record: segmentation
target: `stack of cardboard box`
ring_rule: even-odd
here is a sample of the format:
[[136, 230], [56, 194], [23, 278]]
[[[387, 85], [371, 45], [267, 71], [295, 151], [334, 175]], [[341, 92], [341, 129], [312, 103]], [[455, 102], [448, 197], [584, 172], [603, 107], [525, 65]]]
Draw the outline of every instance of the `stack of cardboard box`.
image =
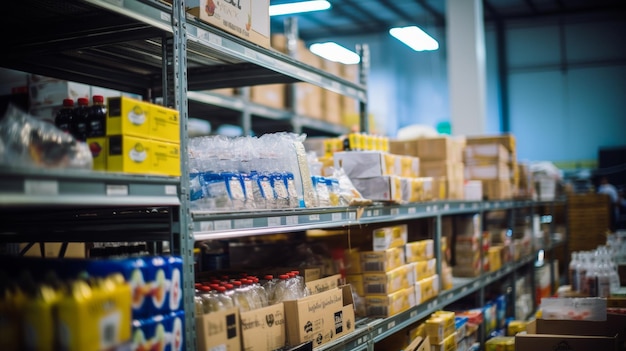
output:
[[483, 184], [483, 189], [484, 197], [489, 200], [500, 199], [510, 199], [516, 194], [520, 178], [517, 163], [517, 157], [515, 139], [512, 134], [502, 134], [504, 135], [486, 136], [476, 136], [467, 138], [467, 144], [465, 150], [465, 165], [466, 163], [465, 175], [467, 179], [480, 180]]
[[484, 271], [489, 271], [489, 249], [490, 243], [488, 234], [484, 235], [481, 234], [481, 221], [479, 215], [474, 215], [470, 216], [463, 216], [455, 217], [454, 221], [456, 232], [454, 243], [454, 260], [453, 275], [460, 277], [475, 277], [480, 275]]
[[567, 210], [568, 246], [569, 252], [591, 250], [597, 248], [598, 245], [604, 245], [606, 242], [606, 233], [610, 227], [610, 201], [608, 196], [603, 194], [589, 193], [585, 194], [572, 194], [567, 197]]

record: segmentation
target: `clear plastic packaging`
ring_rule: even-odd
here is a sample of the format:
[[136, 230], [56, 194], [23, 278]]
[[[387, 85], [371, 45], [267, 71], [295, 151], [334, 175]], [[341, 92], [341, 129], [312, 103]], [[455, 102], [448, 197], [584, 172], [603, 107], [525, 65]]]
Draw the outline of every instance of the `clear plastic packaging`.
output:
[[67, 168], [92, 169], [93, 161], [91, 153], [87, 144], [76, 140], [73, 136], [64, 132], [51, 123], [40, 120], [20, 110], [13, 105], [9, 105], [4, 117], [0, 122], [0, 139], [4, 145], [0, 149], [0, 162], [13, 166], [43, 168]]

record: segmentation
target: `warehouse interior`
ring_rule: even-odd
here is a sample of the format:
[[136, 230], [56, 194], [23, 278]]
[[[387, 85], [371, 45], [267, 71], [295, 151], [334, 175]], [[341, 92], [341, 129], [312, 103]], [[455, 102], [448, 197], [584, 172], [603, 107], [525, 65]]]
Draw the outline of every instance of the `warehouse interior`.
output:
[[[594, 348], [624, 350], [626, 331], [626, 106], [626, 1], [614, 0], [313, 0], [328, 5], [324, 10], [273, 16], [272, 9], [297, 0], [22, 0], [0, 26], [8, 50], [0, 56], [0, 225], [0, 350], [56, 350], [403, 351], [472, 351]], [[413, 49], [396, 39], [391, 29], [415, 25], [437, 42], [426, 49]], [[313, 54], [315, 44], [334, 42], [356, 53], [359, 62], [338, 62]], [[49, 30], [34, 28], [33, 20]]]

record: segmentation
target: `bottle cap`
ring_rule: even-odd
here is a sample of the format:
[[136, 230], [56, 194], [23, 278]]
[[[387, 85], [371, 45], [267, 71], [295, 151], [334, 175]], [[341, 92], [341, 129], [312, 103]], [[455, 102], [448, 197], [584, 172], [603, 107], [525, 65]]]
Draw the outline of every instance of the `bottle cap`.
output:
[[67, 98], [65, 99], [63, 99], [63, 106], [70, 107], [74, 105], [74, 103], [73, 99]]
[[77, 103], [78, 101], [78, 105], [89, 105], [89, 100], [86, 98], [78, 98]]
[[222, 286], [218, 286], [220, 287], [217, 287], [217, 291], [221, 293], [225, 292], [226, 291], [226, 287]]
[[104, 97], [101, 95], [94, 95], [92, 98], [93, 102], [96, 103], [103, 103], [104, 101]]
[[265, 275], [264, 279], [265, 278], [267, 280], [271, 280], [273, 279], [273, 275]]
[[289, 275], [285, 274], [283, 274], [279, 276], [280, 279], [285, 280], [289, 278]]
[[239, 287], [244, 283], [241, 281], [233, 281], [232, 284], [235, 287]]
[[211, 288], [207, 286], [201, 286], [199, 289], [204, 292], [210, 292], [211, 290]]

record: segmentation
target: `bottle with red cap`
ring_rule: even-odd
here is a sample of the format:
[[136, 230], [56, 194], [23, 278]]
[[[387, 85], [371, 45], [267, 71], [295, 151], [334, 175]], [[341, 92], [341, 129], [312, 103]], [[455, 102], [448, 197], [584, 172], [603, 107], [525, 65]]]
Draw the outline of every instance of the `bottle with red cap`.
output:
[[67, 133], [71, 133], [72, 131], [73, 114], [74, 104], [74, 100], [70, 98], [65, 98], [63, 102], [62, 108], [58, 111], [55, 117], [55, 125], [60, 129]]
[[101, 137], [106, 135], [106, 122], [107, 108], [104, 102], [104, 97], [101, 95], [94, 95], [92, 98], [92, 105], [89, 110], [89, 116], [88, 137]]
[[74, 113], [72, 127], [72, 134], [76, 139], [80, 141], [84, 141], [87, 139], [89, 126], [89, 100], [86, 98], [78, 98], [77, 105], [74, 109]]

